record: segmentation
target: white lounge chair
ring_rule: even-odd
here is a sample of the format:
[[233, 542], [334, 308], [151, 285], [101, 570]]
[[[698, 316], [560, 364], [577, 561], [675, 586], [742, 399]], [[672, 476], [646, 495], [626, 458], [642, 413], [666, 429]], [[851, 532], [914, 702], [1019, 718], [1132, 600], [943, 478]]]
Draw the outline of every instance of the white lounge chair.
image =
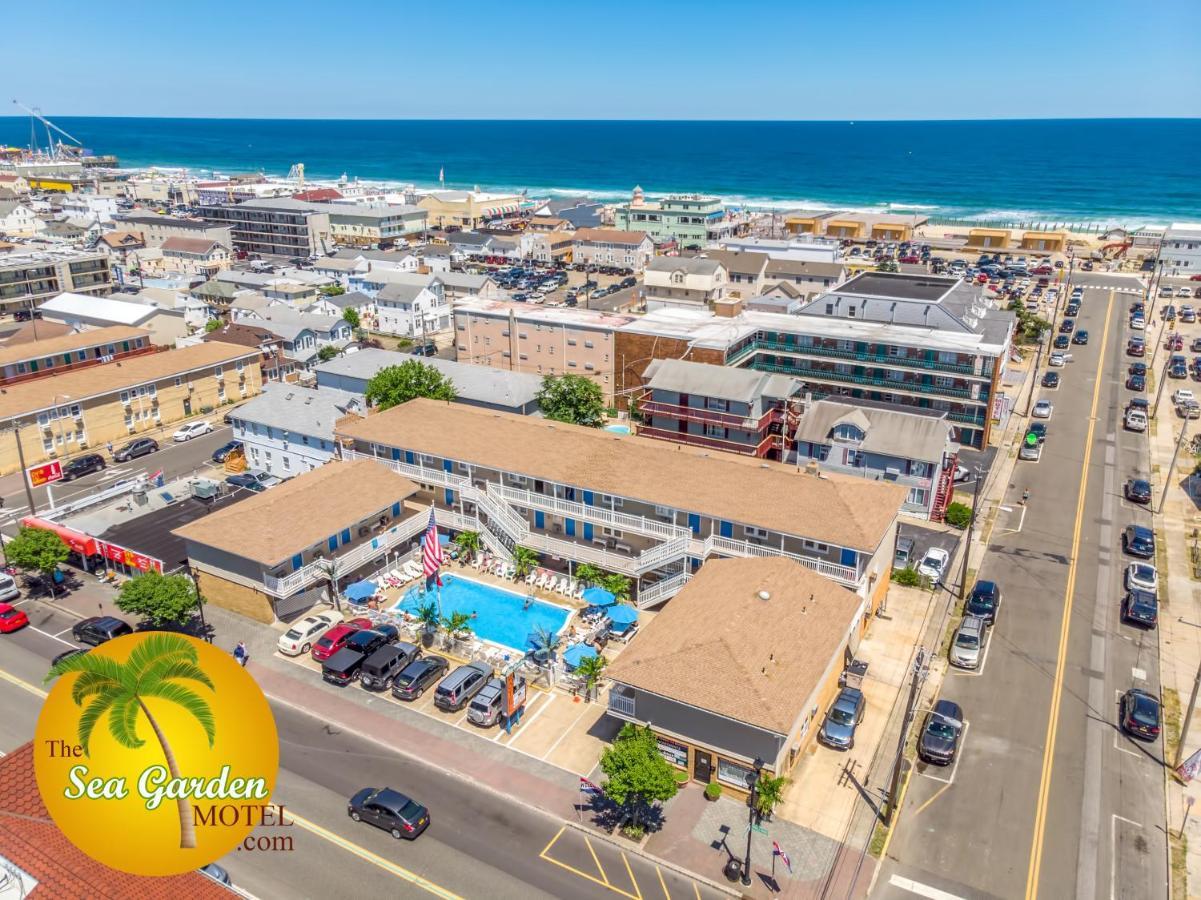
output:
[[511, 580], [515, 580], [516, 577], [517, 567], [515, 562], [508, 562], [505, 566], [502, 577]]
[[560, 576], [560, 577], [555, 587], [555, 591], [560, 594], [566, 596], [570, 596], [570, 590], [571, 580], [566, 576]]
[[527, 575], [524, 580], [526, 584], [533, 584], [541, 572], [541, 569], [532, 569]]
[[405, 578], [410, 581], [419, 578], [422, 573], [422, 567], [412, 560], [408, 560], [404, 565], [403, 569]]
[[495, 566], [492, 573], [498, 577], [504, 577], [507, 566], [508, 565], [505, 560], [498, 558]]
[[587, 585], [581, 582], [578, 585], [576, 590], [573, 595], [572, 595], [574, 599], [581, 600], [586, 589]]
[[550, 574], [544, 570], [535, 582], [533, 586], [537, 589], [541, 589], [546, 588], [550, 579]]

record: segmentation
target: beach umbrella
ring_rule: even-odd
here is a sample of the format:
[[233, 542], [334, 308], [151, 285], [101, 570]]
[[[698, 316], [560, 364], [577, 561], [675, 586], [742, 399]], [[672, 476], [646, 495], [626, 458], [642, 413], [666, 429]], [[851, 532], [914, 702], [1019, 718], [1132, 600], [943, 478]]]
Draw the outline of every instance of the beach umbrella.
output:
[[564, 663], [570, 668], [576, 668], [585, 659], [597, 656], [597, 652], [591, 645], [582, 644], [576, 644], [568, 648], [563, 655]]
[[629, 626], [638, 620], [639, 612], [636, 608], [626, 605], [618, 605], [608, 610], [607, 615], [614, 626]]
[[616, 601], [614, 594], [606, 589], [596, 586], [591, 586], [586, 589], [582, 596], [582, 600], [589, 605], [600, 607], [605, 607], [613, 605]]
[[346, 597], [353, 602], [357, 602], [368, 598], [374, 595], [378, 589], [374, 582], [367, 580], [363, 580], [350, 585], [345, 591]]
[[450, 536], [446, 534], [439, 534], [439, 544], [444, 547], [448, 546], [451, 542]]

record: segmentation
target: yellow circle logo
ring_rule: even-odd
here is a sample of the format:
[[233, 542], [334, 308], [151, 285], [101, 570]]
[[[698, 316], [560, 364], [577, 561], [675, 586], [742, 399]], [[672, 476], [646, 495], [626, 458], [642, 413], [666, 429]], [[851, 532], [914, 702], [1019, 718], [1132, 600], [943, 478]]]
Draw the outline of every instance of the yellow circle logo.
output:
[[173, 633], [153, 632], [122, 637], [59, 662], [50, 673], [59, 676], [42, 709], [35, 733], [35, 772], [41, 795], [55, 823], [81, 851], [110, 867], [138, 875], [171, 875], [193, 870], [226, 855], [254, 829], [274, 787], [278, 765], [278, 742], [274, 720], [264, 695], [249, 674], [226, 653], [196, 639]]

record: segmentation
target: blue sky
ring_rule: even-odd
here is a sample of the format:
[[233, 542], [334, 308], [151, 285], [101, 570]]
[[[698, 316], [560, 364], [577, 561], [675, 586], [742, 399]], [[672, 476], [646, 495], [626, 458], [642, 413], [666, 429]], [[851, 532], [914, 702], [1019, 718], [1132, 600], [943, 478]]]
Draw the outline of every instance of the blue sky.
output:
[[591, 2], [366, 2], [134, 0], [114, 6], [58, 0], [51, 19], [71, 23], [70, 37], [52, 37], [44, 5], [10, 2], [2, 13], [6, 33], [30, 38], [6, 42], [5, 92], [52, 115], [93, 115], [324, 118], [509, 118], [858, 119], [1201, 116], [1201, 4], [1198, 0], [1010, 2], [1000, 4], [841, 2], [802, 0], [729, 2], [658, 0]]

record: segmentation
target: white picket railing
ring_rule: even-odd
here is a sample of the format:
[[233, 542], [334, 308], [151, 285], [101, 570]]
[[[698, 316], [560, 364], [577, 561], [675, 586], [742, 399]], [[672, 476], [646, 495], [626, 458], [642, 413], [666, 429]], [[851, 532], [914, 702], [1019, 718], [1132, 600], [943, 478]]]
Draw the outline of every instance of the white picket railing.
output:
[[599, 523], [615, 529], [666, 539], [691, 536], [688, 529], [664, 522], [614, 511], [606, 508], [549, 496], [505, 485], [489, 483], [488, 492], [509, 503], [542, 510], [562, 517]]
[[640, 590], [637, 599], [637, 607], [642, 608], [648, 608], [663, 602], [676, 595], [691, 578], [691, 572], [685, 571], [676, 575], [658, 582]]
[[693, 541], [693, 550], [698, 551], [703, 559], [715, 552], [735, 556], [787, 557], [826, 576], [852, 587], [857, 586], [860, 577], [854, 568], [800, 555], [765, 545], [711, 535], [702, 542]]

